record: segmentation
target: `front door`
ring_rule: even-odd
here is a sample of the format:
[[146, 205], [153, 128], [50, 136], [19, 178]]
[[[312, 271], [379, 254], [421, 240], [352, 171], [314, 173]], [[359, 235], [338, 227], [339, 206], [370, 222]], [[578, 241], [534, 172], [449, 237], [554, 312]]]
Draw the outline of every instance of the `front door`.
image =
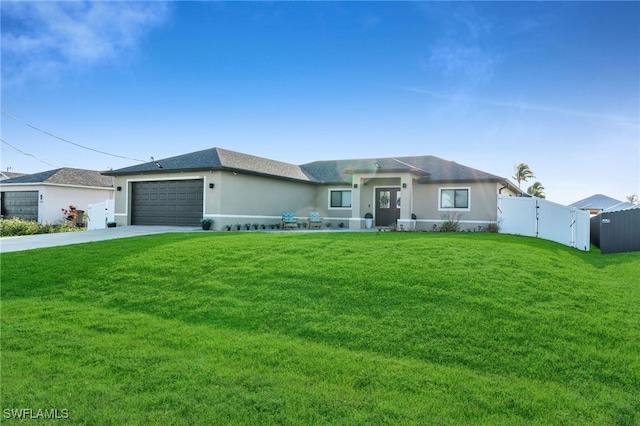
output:
[[397, 221], [400, 217], [400, 206], [401, 202], [400, 195], [401, 192], [399, 188], [378, 188], [376, 191], [376, 226], [389, 226], [397, 223]]

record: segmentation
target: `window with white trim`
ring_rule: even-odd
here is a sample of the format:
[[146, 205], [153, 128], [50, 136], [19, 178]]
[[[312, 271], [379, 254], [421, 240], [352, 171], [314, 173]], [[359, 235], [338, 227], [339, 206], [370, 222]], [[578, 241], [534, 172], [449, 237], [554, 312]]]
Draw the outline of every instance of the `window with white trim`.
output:
[[351, 200], [352, 190], [330, 190], [330, 199], [329, 203], [330, 208], [351, 208]]
[[469, 210], [470, 202], [470, 188], [440, 188], [439, 210]]

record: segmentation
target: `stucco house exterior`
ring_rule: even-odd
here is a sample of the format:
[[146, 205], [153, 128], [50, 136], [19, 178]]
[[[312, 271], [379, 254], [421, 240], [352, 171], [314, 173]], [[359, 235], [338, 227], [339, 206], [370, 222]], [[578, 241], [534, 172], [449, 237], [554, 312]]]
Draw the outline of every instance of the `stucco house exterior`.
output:
[[43, 172], [15, 177], [0, 181], [0, 199], [1, 213], [4, 218], [16, 217], [21, 219], [53, 224], [62, 223], [65, 219], [60, 209], [74, 205], [79, 210], [87, 211], [89, 204], [99, 203], [114, 197], [113, 177], [103, 175], [98, 171], [70, 168], [61, 168]]
[[365, 213], [373, 214], [375, 226], [401, 225], [407, 229], [431, 229], [449, 218], [458, 218], [462, 228], [476, 228], [497, 220], [497, 195], [522, 195], [521, 191], [507, 179], [433, 156], [317, 161], [300, 166], [219, 148], [204, 150], [114, 170], [102, 173], [115, 179], [115, 218], [118, 225], [197, 225], [202, 217], [214, 218], [214, 230], [238, 223], [277, 223], [285, 211], [293, 211], [302, 224], [312, 211], [319, 211], [325, 222], [335, 227], [341, 224], [346, 228], [360, 229], [365, 227]]

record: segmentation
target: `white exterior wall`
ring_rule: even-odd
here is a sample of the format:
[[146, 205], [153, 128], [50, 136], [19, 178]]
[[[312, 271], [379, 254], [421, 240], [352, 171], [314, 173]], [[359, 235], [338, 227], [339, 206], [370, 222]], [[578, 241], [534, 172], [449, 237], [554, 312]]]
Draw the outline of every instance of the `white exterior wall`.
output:
[[88, 211], [89, 205], [105, 201], [114, 197], [114, 188], [88, 187], [83, 187], [67, 185], [43, 184], [13, 184], [2, 187], [2, 192], [21, 191], [38, 191], [38, 223], [62, 224], [65, 220], [61, 210], [63, 208], [68, 209], [70, 205], [74, 205], [78, 210]]

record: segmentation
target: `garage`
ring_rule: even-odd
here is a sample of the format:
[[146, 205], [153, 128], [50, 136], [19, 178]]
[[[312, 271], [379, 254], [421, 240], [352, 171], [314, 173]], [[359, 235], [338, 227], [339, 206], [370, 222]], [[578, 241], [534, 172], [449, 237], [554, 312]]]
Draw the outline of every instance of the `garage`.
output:
[[203, 180], [199, 179], [192, 180], [171, 180], [136, 182], [132, 183], [131, 221], [132, 225], [158, 225], [181, 226], [197, 226], [203, 214]]
[[2, 201], [1, 210], [3, 218], [17, 218], [28, 221], [38, 221], [38, 191], [8, 191], [6, 192], [2, 192]]

